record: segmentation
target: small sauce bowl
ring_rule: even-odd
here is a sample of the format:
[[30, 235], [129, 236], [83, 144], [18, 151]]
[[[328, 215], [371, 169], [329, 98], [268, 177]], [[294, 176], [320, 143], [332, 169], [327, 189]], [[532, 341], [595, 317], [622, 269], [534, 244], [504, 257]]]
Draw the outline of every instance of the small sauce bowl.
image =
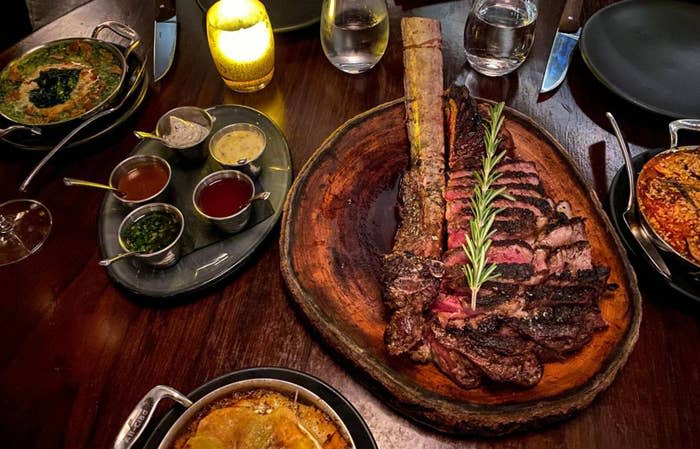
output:
[[[165, 146], [174, 150], [183, 158], [190, 161], [200, 161], [206, 158], [206, 150], [202, 144], [209, 136], [215, 119], [204, 109], [192, 106], [182, 106], [171, 110], [165, 113], [158, 121], [156, 126], [155, 135], [163, 139]], [[170, 144], [165, 141], [171, 132], [170, 116], [200, 125], [206, 128], [206, 133], [194, 143], [190, 142], [184, 145], [180, 146]]]
[[[200, 180], [193, 191], [192, 199], [193, 205], [197, 213], [226, 233], [237, 233], [245, 227], [251, 216], [252, 206], [250, 201], [255, 194], [255, 185], [251, 178], [245, 174], [236, 170], [222, 170], [210, 174]], [[236, 206], [246, 204], [239, 209]], [[232, 208], [227, 212], [226, 207]]]
[[[258, 127], [252, 124], [246, 123], [236, 123], [225, 126], [215, 133], [209, 141], [209, 152], [212, 158], [224, 167], [229, 167], [240, 171], [254, 179], [258, 176], [261, 170], [261, 166], [259, 160], [266, 148], [267, 140], [265, 133]], [[224, 158], [220, 146], [235, 133], [253, 133], [258, 136], [261, 142], [259, 150], [249, 155], [242, 155], [239, 157]], [[235, 147], [230, 152], [236, 152]]]
[[174, 206], [164, 203], [150, 203], [142, 206], [134, 210], [123, 219], [118, 229], [118, 239], [120, 247], [126, 252], [131, 251], [126, 245], [122, 236], [125, 230], [134, 223], [141, 218], [152, 212], [165, 212], [171, 214], [179, 223], [179, 230], [174, 240], [169, 244], [163, 248], [157, 251], [149, 253], [136, 253], [132, 257], [143, 262], [145, 264], [157, 268], [166, 268], [172, 266], [179, 260], [181, 252], [181, 239], [185, 226], [184, 217], [180, 210]]
[[[153, 187], [154, 192], [150, 195], [139, 199], [128, 199], [112, 192], [113, 197], [126, 206], [130, 208], [134, 208], [150, 202], [160, 202], [165, 200], [167, 196], [167, 190], [170, 184], [172, 173], [169, 163], [164, 159], [155, 155], [135, 155], [125, 159], [118, 164], [112, 171], [109, 178], [109, 185], [127, 193], [132, 190], [126, 182], [134, 183], [133, 189], [143, 189], [145, 182], [152, 182], [156, 179], [154, 175], [161, 176], [163, 171], [167, 176], [162, 186], [157, 190]], [[141, 167], [144, 171], [143, 175], [148, 178], [148, 181], [135, 178], [140, 177], [138, 171]], [[155, 173], [152, 171], [156, 169]]]

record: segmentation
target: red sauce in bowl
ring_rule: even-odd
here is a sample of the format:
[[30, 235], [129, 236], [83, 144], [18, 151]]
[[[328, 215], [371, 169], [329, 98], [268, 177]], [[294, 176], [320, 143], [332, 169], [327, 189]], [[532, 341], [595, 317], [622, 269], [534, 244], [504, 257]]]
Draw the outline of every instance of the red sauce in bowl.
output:
[[156, 194], [165, 186], [168, 181], [168, 173], [165, 167], [156, 163], [145, 163], [130, 170], [124, 175], [119, 178], [117, 188], [126, 194], [123, 199], [130, 201], [139, 201], [150, 197]]
[[209, 216], [218, 218], [230, 216], [238, 212], [244, 208], [245, 204], [253, 195], [253, 190], [251, 185], [244, 180], [233, 178], [222, 178], [204, 187], [199, 194], [198, 205], [204, 214]]

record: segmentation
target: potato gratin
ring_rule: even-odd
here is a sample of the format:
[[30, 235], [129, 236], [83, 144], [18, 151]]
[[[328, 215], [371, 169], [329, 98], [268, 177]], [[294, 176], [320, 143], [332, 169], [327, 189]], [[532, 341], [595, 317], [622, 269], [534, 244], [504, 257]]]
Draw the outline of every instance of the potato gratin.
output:
[[341, 433], [335, 422], [316, 407], [299, 403], [280, 393], [264, 389], [258, 389], [247, 392], [236, 394], [229, 398], [220, 400], [208, 407], [193, 420], [175, 442], [174, 449], [347, 449], [352, 447]]

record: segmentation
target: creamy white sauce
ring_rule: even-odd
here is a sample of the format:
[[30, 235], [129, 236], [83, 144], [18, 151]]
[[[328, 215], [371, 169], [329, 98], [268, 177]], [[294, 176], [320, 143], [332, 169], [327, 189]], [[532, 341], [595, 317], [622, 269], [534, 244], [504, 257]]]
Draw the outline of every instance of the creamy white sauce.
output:
[[223, 163], [233, 165], [237, 164], [241, 160], [251, 161], [256, 159], [262, 151], [265, 144], [265, 139], [260, 133], [254, 130], [244, 129], [237, 129], [223, 135], [215, 144], [212, 151], [214, 157]]
[[207, 136], [209, 132], [208, 128], [197, 123], [185, 120], [175, 116], [169, 116], [170, 129], [170, 133], [162, 137], [168, 146], [176, 148], [183, 148], [195, 145], [203, 140]]

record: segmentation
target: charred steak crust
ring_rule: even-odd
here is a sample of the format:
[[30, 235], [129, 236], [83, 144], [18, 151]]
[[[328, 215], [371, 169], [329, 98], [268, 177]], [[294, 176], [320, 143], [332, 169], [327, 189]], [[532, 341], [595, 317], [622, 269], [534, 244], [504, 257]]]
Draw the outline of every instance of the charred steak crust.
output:
[[424, 188], [425, 183], [417, 182], [411, 168], [405, 175], [401, 185], [398, 212], [400, 222], [392, 253], [383, 257], [381, 278], [388, 319], [385, 335], [386, 350], [393, 356], [407, 355], [418, 362], [431, 362], [463, 389], [502, 383], [528, 389], [541, 381], [545, 362], [564, 360], [583, 347], [599, 332], [608, 327], [601, 315], [599, 301], [608, 289], [609, 268], [594, 264], [586, 234], [584, 218], [574, 216], [568, 202], [555, 203], [544, 190], [536, 164], [513, 157], [513, 139], [505, 129], [501, 136], [501, 149], [508, 153], [497, 169], [501, 176], [496, 184], [506, 187], [510, 199], [500, 198], [495, 205], [503, 209], [494, 222], [495, 233], [487, 257], [490, 263], [496, 264], [500, 277], [483, 285], [479, 293], [476, 311], [468, 306], [470, 293], [461, 268], [468, 261], [462, 248], [471, 218], [469, 202], [474, 184], [474, 170], [479, 169], [484, 151], [482, 113], [465, 87], [452, 87], [446, 94], [444, 103], [447, 146], [443, 213], [446, 233], [439, 244], [441, 254], [435, 255], [436, 242], [423, 229], [420, 204], [440, 192]]
[[423, 336], [425, 329], [425, 314], [437, 294], [443, 272], [443, 264], [439, 261], [424, 258], [405, 251], [397, 251], [384, 256], [382, 263], [382, 282], [385, 287], [383, 298], [389, 313], [389, 318], [385, 333], [385, 343], [389, 354], [396, 356], [409, 353], [417, 361], [427, 361], [430, 353]]

